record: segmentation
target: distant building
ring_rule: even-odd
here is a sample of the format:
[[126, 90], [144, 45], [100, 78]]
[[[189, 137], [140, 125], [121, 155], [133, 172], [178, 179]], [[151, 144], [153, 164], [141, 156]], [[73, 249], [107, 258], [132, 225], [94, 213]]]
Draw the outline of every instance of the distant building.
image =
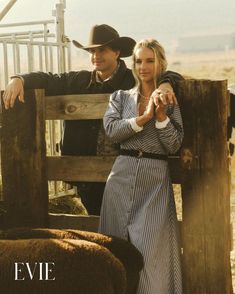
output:
[[177, 51], [180, 52], [190, 52], [211, 51], [219, 51], [231, 49], [235, 49], [235, 33], [231, 33], [233, 34], [210, 35], [203, 35], [193, 36], [183, 37], [179, 38], [178, 43]]

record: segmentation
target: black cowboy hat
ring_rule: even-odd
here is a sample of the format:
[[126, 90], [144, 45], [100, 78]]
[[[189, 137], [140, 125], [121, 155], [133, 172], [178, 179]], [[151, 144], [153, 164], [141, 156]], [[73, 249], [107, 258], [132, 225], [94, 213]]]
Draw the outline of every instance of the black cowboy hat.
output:
[[127, 57], [131, 55], [134, 47], [136, 43], [132, 38], [126, 37], [120, 37], [118, 33], [115, 29], [108, 25], [104, 24], [100, 25], [97, 25], [93, 26], [90, 32], [89, 41], [88, 45], [86, 46], [81, 45], [80, 43], [75, 40], [72, 41], [75, 46], [82, 49], [87, 50], [104, 46], [109, 45], [113, 48], [117, 48], [120, 52], [120, 57]]

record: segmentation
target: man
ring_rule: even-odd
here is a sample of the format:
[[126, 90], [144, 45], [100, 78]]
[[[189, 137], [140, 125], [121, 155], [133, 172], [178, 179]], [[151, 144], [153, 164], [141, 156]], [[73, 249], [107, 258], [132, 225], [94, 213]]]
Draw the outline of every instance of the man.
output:
[[[96, 25], [91, 29], [89, 43], [86, 47], [75, 41], [72, 43], [77, 47], [88, 51], [91, 56], [91, 61], [94, 68], [93, 72], [87, 71], [81, 71], [58, 74], [39, 72], [34, 72], [13, 77], [6, 88], [3, 98], [6, 110], [13, 106], [17, 96], [21, 102], [24, 102], [24, 89], [44, 88], [46, 95], [81, 94], [111, 93], [119, 89], [127, 90], [133, 87], [135, 83], [131, 70], [127, 68], [121, 57], [127, 57], [131, 55], [135, 42], [132, 38], [126, 37], [120, 37], [117, 31], [110, 26], [104, 24], [100, 25]], [[62, 155], [94, 155], [101, 154], [100, 143], [106, 141], [102, 126], [101, 120], [80, 120], [78, 121], [65, 121], [64, 128], [64, 134], [62, 140]], [[74, 183], [77, 187], [81, 199], [89, 214], [99, 215], [104, 187], [104, 183], [80, 183]], [[173, 96], [172, 86], [175, 91], [177, 82], [182, 77], [176, 73], [167, 71], [159, 80], [159, 88], [163, 91], [167, 90], [170, 100]]]

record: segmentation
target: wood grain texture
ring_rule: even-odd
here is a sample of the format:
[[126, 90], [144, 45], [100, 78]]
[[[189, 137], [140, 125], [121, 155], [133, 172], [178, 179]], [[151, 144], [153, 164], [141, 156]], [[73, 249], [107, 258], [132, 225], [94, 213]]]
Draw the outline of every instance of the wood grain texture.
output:
[[[180, 86], [181, 106], [184, 121], [185, 137], [181, 153], [183, 171], [182, 180], [183, 214], [182, 240], [183, 248], [183, 257], [184, 293], [188, 294], [195, 293], [209, 293], [214, 294], [231, 293], [230, 250], [230, 211], [228, 162], [227, 145], [226, 141], [227, 121], [227, 109], [228, 101], [226, 81], [191, 80], [184, 83]], [[183, 159], [188, 158], [188, 162]]]
[[104, 114], [107, 107], [108, 101], [110, 94], [94, 94], [90, 95], [88, 94], [84, 95], [77, 95], [55, 96], [47, 96], [45, 105], [46, 119], [52, 119], [50, 120], [58, 119], [62, 120], [97, 119], [102, 119]]
[[45, 126], [43, 91], [28, 91], [26, 95], [24, 104], [17, 102], [14, 108], [5, 111], [3, 106], [2, 137], [1, 147], [2, 167], [3, 197], [7, 207], [7, 211], [6, 222], [9, 227], [19, 226], [42, 227], [47, 225], [48, 205], [48, 193], [46, 173], [46, 163]]
[[[115, 160], [116, 156], [51, 156], [47, 158], [47, 172], [48, 180], [59, 180], [70, 181], [93, 182], [106, 182], [108, 176], [111, 170], [113, 164]], [[173, 157], [169, 159], [169, 164], [171, 168], [171, 176], [174, 183], [181, 183], [181, 170], [180, 161], [179, 157]]]

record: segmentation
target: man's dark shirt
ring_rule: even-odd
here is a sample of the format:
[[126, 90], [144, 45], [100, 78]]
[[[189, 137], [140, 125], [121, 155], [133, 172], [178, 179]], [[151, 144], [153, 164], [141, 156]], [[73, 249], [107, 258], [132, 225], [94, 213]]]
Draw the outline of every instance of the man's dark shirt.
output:
[[[22, 75], [24, 79], [24, 85], [25, 89], [44, 88], [46, 95], [86, 94], [111, 93], [118, 89], [127, 90], [135, 86], [135, 81], [131, 70], [127, 68], [123, 60], [120, 60], [120, 65], [116, 73], [112, 78], [107, 80], [102, 83], [98, 82], [95, 76], [95, 72], [85, 71], [74, 71], [67, 73], [57, 74], [38, 72]], [[62, 155], [97, 155], [97, 145], [99, 132], [102, 131], [102, 120], [78, 120], [72, 121], [64, 121], [64, 135], [62, 141]], [[183, 78], [175, 72], [167, 71], [160, 78], [158, 82], [160, 84], [164, 82], [169, 82], [176, 93], [177, 82]]]

